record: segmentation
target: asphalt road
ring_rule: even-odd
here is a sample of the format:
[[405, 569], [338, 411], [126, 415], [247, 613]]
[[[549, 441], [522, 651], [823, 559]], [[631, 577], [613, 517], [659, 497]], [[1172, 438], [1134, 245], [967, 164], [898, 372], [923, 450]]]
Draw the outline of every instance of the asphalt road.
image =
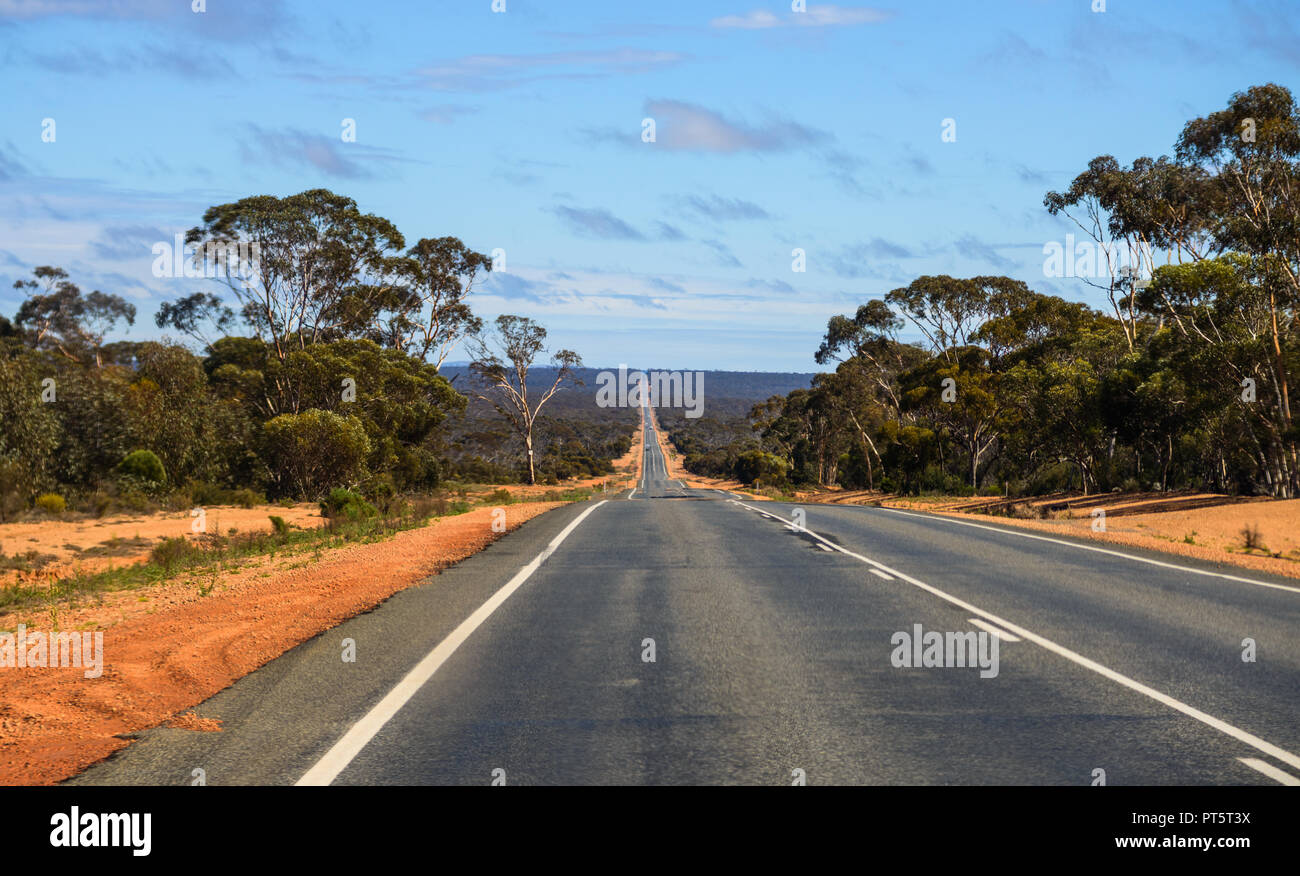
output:
[[[203, 704], [197, 713], [224, 720], [220, 734], [160, 728], [72, 781], [81, 784], [190, 784], [200, 768], [208, 784], [791, 784], [974, 784], [1093, 785], [1182, 784], [1300, 784], [1300, 588], [1293, 581], [1173, 557], [890, 509], [758, 502], [673, 481], [648, 428], [643, 482], [619, 497], [565, 507], [535, 519], [474, 557], [284, 655]], [[929, 631], [999, 635], [996, 666], [895, 667], [896, 636]], [[343, 639], [356, 641], [357, 662], [341, 661]], [[1255, 661], [1243, 661], [1244, 639], [1254, 640]]]

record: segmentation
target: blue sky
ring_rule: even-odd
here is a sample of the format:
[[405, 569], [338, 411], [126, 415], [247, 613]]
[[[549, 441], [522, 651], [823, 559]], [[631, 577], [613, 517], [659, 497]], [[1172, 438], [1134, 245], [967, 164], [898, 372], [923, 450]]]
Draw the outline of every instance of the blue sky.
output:
[[[359, 3], [208, 0], [201, 14], [186, 0], [0, 0], [0, 312], [12, 316], [21, 299], [11, 285], [38, 264], [61, 264], [83, 287], [126, 295], [141, 311], [128, 339], [159, 337], [151, 319], [160, 301], [216, 286], [210, 281], [153, 278], [151, 246], [198, 223], [205, 207], [251, 195], [327, 187], [394, 221], [409, 240], [453, 234], [482, 252], [503, 248], [507, 266], [474, 295], [477, 313], [524, 313], [548, 326], [555, 346], [576, 349], [589, 365], [808, 371], [827, 319], [926, 273], [1008, 274], [1043, 292], [1103, 304], [1081, 280], [1044, 278], [1042, 248], [1071, 229], [1041, 208], [1044, 192], [1062, 188], [1098, 154], [1122, 160], [1169, 153], [1185, 121], [1223, 107], [1233, 92], [1272, 80], [1291, 87], [1300, 61], [1300, 4], [1267, 0], [1107, 0], [1105, 12], [1092, 12], [1093, 0], [909, 0], [881, 6], [811, 4], [794, 13], [789, 2], [586, 2], [507, 0], [502, 13], [488, 0]], [[644, 118], [655, 119], [656, 142], [641, 141]], [[355, 119], [356, 142], [341, 139], [343, 119]], [[956, 142], [941, 140], [944, 118], [956, 122]], [[792, 271], [794, 248], [806, 251], [806, 272]], [[41, 140], [46, 118], [55, 120], [55, 142]]]

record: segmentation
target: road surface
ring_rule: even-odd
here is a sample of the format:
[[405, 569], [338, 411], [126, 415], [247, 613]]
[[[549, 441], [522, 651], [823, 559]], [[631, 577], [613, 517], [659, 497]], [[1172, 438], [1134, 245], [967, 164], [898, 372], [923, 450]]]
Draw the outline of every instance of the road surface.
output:
[[[428, 582], [298, 647], [204, 703], [197, 712], [224, 721], [220, 734], [160, 728], [73, 780], [75, 784], [189, 784], [199, 768], [209, 784], [1020, 784], [1032, 785], [1261, 784], [1300, 783], [1300, 590], [1293, 581], [1146, 552], [883, 508], [785, 504], [747, 499], [670, 480], [651, 425], [646, 428], [644, 478], [629, 492], [547, 513]], [[974, 667], [895, 667], [896, 635], [922, 631], [999, 634], [996, 676]], [[345, 637], [356, 641], [357, 662], [340, 659]], [[1250, 639], [1256, 659], [1242, 660]]]

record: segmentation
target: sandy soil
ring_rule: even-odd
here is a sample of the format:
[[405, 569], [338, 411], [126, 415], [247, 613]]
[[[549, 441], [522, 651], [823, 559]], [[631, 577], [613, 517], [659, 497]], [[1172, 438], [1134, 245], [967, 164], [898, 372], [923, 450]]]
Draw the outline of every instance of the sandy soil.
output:
[[[69, 514], [66, 518], [0, 524], [0, 555], [21, 555], [33, 550], [45, 560], [38, 570], [0, 569], [0, 588], [19, 583], [37, 583], [144, 561], [156, 545], [167, 538], [191, 535], [194, 518], [186, 511], [112, 516], [98, 519]], [[614, 462], [614, 474], [570, 480], [557, 485], [477, 485], [464, 496], [470, 502], [489, 504], [492, 492], [504, 488], [516, 502], [542, 500], [549, 494], [584, 488], [614, 492], [632, 487], [639, 476], [641, 431], [639, 427], [630, 450]], [[317, 503], [300, 503], [288, 508], [275, 503], [247, 509], [235, 506], [209, 506], [205, 508], [207, 532], [226, 534], [271, 531], [270, 515], [280, 516], [293, 526], [304, 530], [324, 525]]]
[[[979, 508], [1004, 502], [1000, 498], [902, 497], [864, 491], [810, 491], [797, 494], [801, 500], [839, 504], [869, 504], [877, 502], [887, 507], [920, 510], [999, 525], [1007, 525], [1152, 550], [1300, 578], [1300, 500], [1274, 500], [1258, 497], [1234, 497], [1215, 494], [1111, 494], [1041, 497], [1026, 503], [1046, 516], [1044, 520], [978, 513]], [[1263, 549], [1246, 552], [1243, 531], [1247, 526], [1258, 530]], [[1094, 511], [1105, 511], [1104, 529], [1094, 530]]]
[[[1187, 511], [1173, 511], [1112, 516], [1106, 505], [1095, 506], [1106, 510], [1105, 531], [1093, 531], [1093, 518], [1076, 516], [1054, 520], [1029, 520], [932, 509], [936, 513], [1085, 538], [1101, 542], [1138, 547], [1292, 577], [1300, 578], [1300, 499], [1219, 505]], [[1258, 529], [1261, 543], [1268, 549], [1246, 553], [1242, 531], [1247, 525]], [[893, 506], [896, 502], [887, 500], [883, 504]]]
[[[113, 516], [100, 519], [88, 518], [51, 519], [0, 525], [0, 554], [20, 555], [30, 550], [55, 557], [36, 574], [14, 570], [0, 571], [0, 587], [16, 581], [65, 577], [80, 571], [91, 572], [140, 561], [147, 557], [152, 547], [166, 538], [188, 536], [195, 518], [187, 511]], [[290, 507], [267, 505], [247, 509], [234, 506], [209, 506], [204, 509], [207, 531], [217, 533], [271, 531], [270, 515], [280, 516], [293, 526], [305, 529], [318, 527], [324, 523], [316, 503], [300, 503]]]
[[[61, 630], [103, 630], [104, 667], [102, 676], [88, 680], [78, 668], [0, 668], [0, 784], [50, 784], [67, 777], [130, 743], [119, 736], [173, 721], [172, 726], [209, 731], [219, 730], [219, 719], [200, 719], [185, 713], [241, 677], [311, 637], [377, 605], [395, 593], [480, 550], [501, 535], [491, 532], [492, 508], [485, 507], [400, 533], [388, 541], [347, 546], [326, 552], [319, 561], [298, 555], [249, 562], [224, 575], [209, 596], [185, 582], [107, 594], [102, 603], [65, 608], [59, 615]], [[535, 502], [507, 506], [507, 529], [513, 529], [563, 502]], [[14, 629], [19, 617], [0, 614], [0, 629]], [[50, 629], [36, 617], [31, 629]]]

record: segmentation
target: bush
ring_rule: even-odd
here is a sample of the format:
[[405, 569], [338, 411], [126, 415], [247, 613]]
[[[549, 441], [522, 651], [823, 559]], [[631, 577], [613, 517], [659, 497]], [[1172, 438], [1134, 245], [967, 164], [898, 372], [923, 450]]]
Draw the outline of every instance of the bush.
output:
[[171, 573], [175, 568], [186, 565], [203, 556], [203, 550], [183, 537], [175, 537], [165, 539], [153, 549], [150, 556], [151, 562], [163, 568], [165, 572]]
[[64, 513], [66, 509], [66, 502], [63, 496], [53, 493], [49, 493], [39, 496], [35, 501], [35, 506], [52, 515], [60, 515]]
[[269, 519], [276, 535], [281, 536], [285, 536], [289, 534], [290, 526], [282, 517], [270, 514]]
[[120, 473], [130, 478], [156, 486], [160, 486], [166, 482], [166, 474], [162, 463], [156, 454], [148, 450], [137, 450], [129, 453], [118, 467]]
[[758, 450], [748, 450], [738, 456], [733, 469], [734, 476], [743, 483], [756, 485], [785, 486], [786, 477], [791, 467], [789, 462], [771, 453]]
[[358, 483], [364, 474], [364, 463], [372, 447], [361, 421], [353, 416], [342, 416], [326, 410], [310, 409], [298, 414], [284, 414], [267, 421], [263, 427], [266, 459], [272, 473], [283, 492], [306, 496], [319, 496], [329, 483]]
[[498, 488], [486, 497], [484, 502], [497, 505], [505, 505], [513, 503], [515, 500], [511, 493], [506, 488]]
[[268, 503], [264, 494], [250, 488], [228, 489], [203, 482], [191, 480], [181, 492], [188, 496], [191, 504], [197, 506], [233, 505], [244, 508], [251, 508]]
[[378, 513], [375, 507], [368, 502], [360, 495], [350, 490], [342, 488], [334, 488], [320, 504], [322, 516], [332, 519], [336, 518], [359, 519], [374, 517]]
[[228, 502], [243, 508], [252, 508], [259, 505], [267, 504], [266, 497], [259, 493], [251, 489], [245, 488], [230, 491], [228, 495]]

